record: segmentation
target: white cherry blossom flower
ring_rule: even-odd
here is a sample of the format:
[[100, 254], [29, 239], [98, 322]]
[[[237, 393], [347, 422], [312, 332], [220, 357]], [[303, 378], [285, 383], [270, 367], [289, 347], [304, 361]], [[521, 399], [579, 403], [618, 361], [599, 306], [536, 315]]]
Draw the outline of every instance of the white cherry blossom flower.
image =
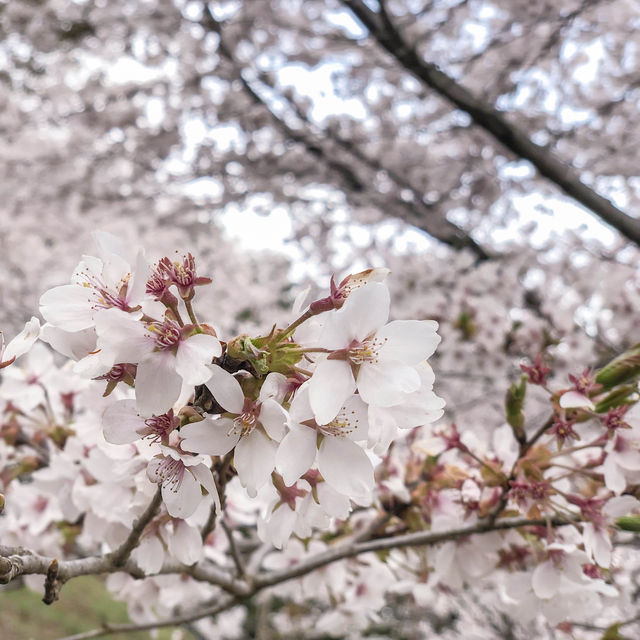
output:
[[136, 401], [125, 399], [108, 406], [103, 415], [103, 429], [106, 442], [114, 444], [128, 444], [145, 437], [153, 442], [160, 442], [168, 445], [170, 435], [177, 427], [180, 421], [171, 408], [167, 413], [146, 418], [142, 417], [136, 410]]
[[217, 365], [210, 365], [210, 379], [205, 383], [216, 400], [228, 413], [217, 419], [207, 418], [200, 422], [189, 424], [182, 428], [181, 434], [184, 439], [182, 445], [185, 450], [210, 455], [224, 455], [234, 448], [234, 464], [241, 482], [251, 497], [255, 497], [257, 490], [267, 482], [274, 468], [277, 444], [285, 434], [286, 412], [276, 399], [280, 394], [286, 379], [281, 374], [273, 373], [268, 375], [255, 402], [245, 397], [240, 385], [234, 377]]
[[608, 568], [611, 562], [611, 554], [613, 546], [610, 530], [613, 526], [615, 519], [640, 509], [640, 501], [631, 495], [624, 495], [611, 498], [594, 517], [583, 525], [583, 538], [585, 551], [594, 562], [602, 567]]
[[290, 407], [290, 431], [283, 439], [276, 455], [276, 467], [282, 475], [286, 485], [291, 485], [317, 462], [319, 470], [325, 480], [335, 491], [352, 498], [366, 500], [370, 495], [374, 485], [373, 466], [368, 456], [356, 442], [366, 440], [368, 427], [367, 416], [367, 406], [357, 394], [351, 397], [332, 420], [325, 424], [317, 424], [310, 403], [310, 388], [307, 382], [298, 391]]
[[153, 482], [161, 486], [162, 498], [170, 515], [179, 518], [186, 518], [193, 514], [203, 498], [200, 487], [204, 487], [212, 497], [218, 511], [221, 511], [220, 500], [211, 471], [205, 463], [203, 457], [190, 454], [181, 454], [173, 448], [162, 446], [163, 455], [152, 458], [147, 467], [147, 476]]
[[341, 309], [328, 317], [320, 337], [320, 345], [334, 351], [327, 358], [318, 362], [310, 383], [310, 403], [317, 421], [321, 424], [329, 423], [357, 388], [363, 401], [371, 405], [387, 407], [401, 403], [406, 394], [419, 390], [421, 382], [416, 366], [433, 353], [440, 340], [436, 332], [438, 325], [433, 321], [394, 321], [387, 324], [390, 300], [387, 287], [381, 283], [370, 283], [351, 293]]
[[112, 309], [102, 313], [96, 320], [98, 339], [97, 367], [92, 368], [93, 377], [108, 372], [114, 364], [121, 363], [137, 364], [135, 383], [137, 409], [144, 416], [159, 415], [167, 412], [185, 391], [188, 395], [194, 386], [204, 383], [211, 376], [208, 366], [212, 359], [221, 354], [221, 345], [216, 337], [203, 333], [192, 333], [193, 329], [180, 327], [178, 323], [168, 318], [161, 322], [142, 322], [117, 309]]
[[68, 332], [80, 331], [94, 326], [96, 316], [101, 310], [115, 308], [128, 312], [138, 311], [145, 296], [145, 289], [148, 267], [143, 253], [139, 252], [133, 270], [127, 259], [123, 244], [113, 235], [97, 231], [94, 235], [101, 257], [84, 256], [74, 272], [71, 284], [54, 287], [43, 294], [40, 299], [40, 313], [52, 325]]

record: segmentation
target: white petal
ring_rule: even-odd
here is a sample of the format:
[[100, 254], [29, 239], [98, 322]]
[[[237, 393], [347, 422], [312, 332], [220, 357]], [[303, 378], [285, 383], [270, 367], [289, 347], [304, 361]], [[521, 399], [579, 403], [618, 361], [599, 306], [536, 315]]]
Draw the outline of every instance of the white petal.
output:
[[136, 263], [134, 272], [131, 277], [127, 291], [127, 299], [131, 307], [139, 304], [145, 296], [146, 283], [149, 275], [149, 266], [145, 258], [144, 251], [140, 250], [136, 257]]
[[205, 384], [213, 396], [220, 405], [229, 412], [236, 414], [241, 414], [244, 404], [244, 394], [238, 381], [229, 373], [217, 365], [209, 365], [210, 375], [209, 379]]
[[626, 487], [626, 478], [620, 466], [618, 466], [610, 453], [609, 453], [603, 465], [604, 478], [606, 487], [615, 493], [616, 495], [620, 495]]
[[340, 409], [355, 390], [355, 383], [350, 365], [346, 361], [338, 360], [324, 360], [319, 362], [309, 382], [309, 401], [317, 422], [321, 424], [327, 424], [334, 419]]
[[301, 423], [314, 418], [314, 414], [309, 401], [309, 382], [305, 382], [296, 392], [289, 409], [289, 417], [291, 422], [296, 423]]
[[260, 422], [269, 436], [274, 440], [278, 442], [284, 437], [286, 430], [287, 413], [284, 409], [274, 398], [269, 398], [262, 403], [259, 418]]
[[593, 402], [585, 395], [574, 390], [564, 393], [560, 398], [559, 403], [562, 408], [575, 408], [586, 407], [592, 409], [594, 408]]
[[149, 357], [155, 347], [155, 341], [148, 334], [145, 324], [139, 321], [136, 314], [130, 314], [116, 308], [98, 311], [95, 315], [95, 328], [98, 335], [97, 347], [103, 351], [103, 356], [109, 358], [112, 364], [121, 363], [137, 363]]
[[318, 344], [326, 348], [334, 350], [347, 348], [352, 340], [355, 338], [348, 323], [346, 318], [342, 312], [338, 311], [327, 314], [324, 324], [319, 334], [318, 340]]
[[399, 363], [388, 362], [376, 364], [366, 362], [361, 365], [358, 375], [357, 382], [358, 391], [365, 403], [383, 407], [398, 404], [404, 400], [405, 394], [416, 391], [420, 385], [420, 378], [415, 368]]
[[127, 256], [124, 245], [121, 239], [115, 235], [101, 230], [94, 230], [91, 235], [97, 247], [99, 255], [104, 259], [110, 258], [112, 253], [126, 260]]
[[138, 365], [135, 382], [135, 389], [137, 408], [142, 416], [160, 415], [167, 412], [172, 408], [174, 403], [179, 397], [182, 385], [182, 379], [174, 370], [175, 358], [171, 353], [164, 354], [160, 353]]
[[184, 469], [184, 471], [181, 482], [176, 486], [169, 483], [162, 486], [162, 496], [168, 512], [173, 517], [182, 518], [186, 518], [193, 514], [197, 508], [202, 498], [200, 484], [195, 478], [188, 467]]
[[190, 565], [199, 561], [202, 555], [203, 547], [203, 542], [199, 531], [194, 527], [189, 526], [184, 520], [180, 520], [174, 523], [174, 534], [167, 539], [169, 553], [179, 561], [186, 565]]
[[205, 383], [211, 376], [211, 372], [207, 365], [210, 365], [213, 358], [221, 355], [221, 346], [219, 341], [213, 336], [205, 334], [195, 334], [180, 343], [176, 355], [176, 371], [183, 379], [187, 383], [193, 386]]
[[46, 342], [56, 351], [73, 360], [78, 360], [84, 357], [90, 352], [95, 350], [96, 346], [96, 334], [93, 327], [77, 332], [68, 332], [64, 330], [47, 323], [42, 326], [40, 336], [40, 340]]
[[606, 504], [602, 510], [602, 512], [611, 518], [616, 518], [630, 513], [633, 511], [638, 511], [640, 508], [640, 501], [635, 497], [628, 495], [611, 498]]
[[128, 444], [136, 441], [141, 437], [137, 430], [144, 427], [144, 421], [137, 413], [135, 400], [123, 400], [110, 405], [104, 412], [102, 420], [104, 436], [106, 441], [113, 444]]
[[259, 401], [263, 402], [268, 398], [273, 398], [280, 402], [286, 394], [287, 390], [287, 384], [286, 377], [282, 374], [275, 372], [271, 372], [266, 378], [260, 390]]
[[369, 496], [374, 486], [374, 477], [372, 464], [365, 452], [357, 444], [345, 438], [331, 437], [325, 437], [319, 448], [318, 457], [318, 467], [325, 480], [337, 491], [342, 494], [353, 498]]
[[22, 331], [13, 338], [8, 344], [4, 352], [0, 355], [4, 362], [17, 358], [29, 351], [39, 335], [40, 331], [40, 323], [37, 318], [33, 317], [25, 325]]
[[317, 494], [320, 505], [329, 516], [342, 519], [346, 519], [351, 510], [351, 504], [348, 497], [335, 491], [327, 482], [317, 484]]
[[586, 553], [601, 567], [608, 568], [611, 561], [611, 554], [612, 544], [606, 529], [596, 529], [592, 522], [588, 522], [583, 525], [583, 539]]
[[275, 462], [277, 471], [282, 475], [286, 486], [290, 486], [311, 468], [315, 460], [316, 452], [317, 432], [307, 427], [301, 425], [293, 426], [289, 432], [282, 440], [276, 454]]
[[165, 554], [164, 549], [160, 540], [156, 535], [147, 535], [142, 538], [138, 547], [133, 550], [131, 557], [146, 575], [151, 575], [159, 573], [163, 563]]
[[376, 339], [387, 340], [379, 350], [379, 356], [381, 360], [394, 360], [409, 365], [416, 365], [433, 354], [441, 339], [437, 333], [438, 323], [434, 321], [399, 320], [390, 323], [380, 329], [376, 334]]
[[203, 464], [200, 464], [189, 467], [189, 469], [198, 481], [207, 491], [212, 498], [216, 507], [217, 513], [221, 514], [221, 504], [217, 488], [210, 468]]
[[548, 599], [554, 596], [560, 583], [560, 576], [553, 566], [552, 561], [548, 560], [537, 566], [533, 572], [532, 577], [532, 585], [535, 595], [539, 598], [544, 599]]
[[370, 283], [352, 292], [339, 313], [344, 315], [353, 337], [362, 340], [382, 327], [387, 321], [389, 313], [390, 299], [389, 291], [386, 285], [381, 283]]
[[309, 286], [299, 292], [296, 296], [292, 308], [292, 313], [295, 315], [300, 315], [305, 307], [307, 306], [306, 303], [309, 296], [311, 290], [311, 286]]
[[181, 447], [187, 451], [201, 454], [222, 456], [229, 452], [237, 443], [240, 438], [240, 431], [234, 428], [233, 421], [227, 418], [222, 418], [215, 420], [206, 417], [204, 421], [188, 424], [181, 428], [180, 433], [182, 438]]
[[242, 437], [235, 450], [234, 463], [241, 483], [247, 490], [250, 497], [255, 497], [258, 489], [267, 482], [275, 465], [276, 444], [270, 440], [258, 429], [254, 430], [246, 436]]
[[92, 290], [77, 284], [71, 284], [55, 287], [45, 292], [40, 299], [40, 312], [43, 317], [54, 326], [58, 326], [67, 331], [72, 332], [79, 331], [91, 327], [93, 323], [92, 300]]

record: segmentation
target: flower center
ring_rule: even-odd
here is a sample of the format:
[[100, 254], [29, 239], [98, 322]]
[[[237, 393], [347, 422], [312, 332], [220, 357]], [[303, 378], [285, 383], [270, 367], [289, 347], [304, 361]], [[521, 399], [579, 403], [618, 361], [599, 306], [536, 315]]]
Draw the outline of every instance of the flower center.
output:
[[362, 364], [366, 362], [377, 364], [379, 361], [379, 349], [387, 342], [387, 338], [378, 338], [374, 336], [361, 342], [354, 340], [347, 349], [347, 357], [353, 364], [358, 365]]
[[157, 474], [160, 479], [161, 486], [175, 493], [179, 490], [184, 476], [185, 466], [182, 461], [169, 457], [167, 457], [162, 461], [157, 470]]
[[152, 322], [147, 325], [147, 330], [149, 331], [149, 335], [154, 338], [156, 345], [159, 350], [172, 348], [181, 342], [181, 328], [174, 320], [166, 320], [163, 322]]
[[246, 397], [242, 411], [238, 416], [233, 419], [233, 427], [231, 432], [235, 433], [239, 433], [243, 436], [249, 434], [255, 427], [258, 423], [258, 419], [260, 411], [260, 405], [255, 403]]
[[320, 425], [316, 428], [321, 434], [339, 437], [345, 437], [357, 430], [360, 425], [360, 420], [357, 414], [354, 410], [346, 410], [343, 408], [331, 422], [325, 425]]
[[131, 274], [129, 273], [124, 276], [117, 285], [114, 292], [102, 281], [97, 276], [87, 271], [81, 275], [84, 280], [81, 286], [91, 289], [94, 302], [92, 306], [93, 310], [98, 309], [118, 308], [127, 312], [131, 310], [126, 299], [128, 284]]
[[195, 261], [192, 255], [189, 254], [183, 258], [182, 263], [175, 261], [171, 262], [169, 258], [165, 257], [159, 263], [159, 268], [163, 271], [172, 282], [179, 286], [188, 287], [194, 285], [196, 280], [195, 265]]
[[170, 410], [168, 413], [146, 419], [143, 424], [147, 425], [139, 431], [143, 437], [148, 438], [153, 442], [163, 441], [167, 441], [169, 434], [175, 429], [179, 422], [179, 421], [173, 414], [173, 410]]

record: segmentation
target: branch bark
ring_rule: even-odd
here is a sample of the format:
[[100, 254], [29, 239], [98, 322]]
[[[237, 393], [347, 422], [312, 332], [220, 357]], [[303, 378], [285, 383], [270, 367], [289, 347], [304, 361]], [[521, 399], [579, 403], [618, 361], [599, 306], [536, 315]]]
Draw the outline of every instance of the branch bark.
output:
[[578, 522], [565, 518], [556, 517], [545, 519], [510, 518], [493, 522], [488, 520], [469, 526], [442, 532], [423, 531], [362, 542], [358, 542], [357, 538], [336, 546], [283, 570], [278, 570], [247, 578], [245, 590], [217, 601], [215, 605], [202, 608], [151, 623], [139, 624], [109, 624], [97, 629], [67, 637], [60, 640], [83, 640], [116, 633], [140, 631], [189, 623], [205, 617], [212, 616], [252, 597], [262, 590], [305, 575], [317, 569], [337, 561], [376, 551], [415, 546], [429, 546], [466, 537], [470, 535], [531, 526], [561, 526]]
[[574, 169], [557, 158], [549, 147], [535, 144], [525, 132], [506, 118], [502, 113], [470, 92], [434, 64], [424, 60], [413, 46], [406, 42], [384, 9], [384, 2], [380, 3], [381, 10], [378, 14], [372, 10], [361, 0], [343, 0], [343, 2], [363, 24], [373, 38], [411, 74], [471, 117], [474, 123], [484, 129], [498, 142], [519, 157], [532, 163], [541, 174], [559, 187], [562, 191], [585, 207], [632, 242], [640, 247], [640, 221], [626, 214], [581, 181]]

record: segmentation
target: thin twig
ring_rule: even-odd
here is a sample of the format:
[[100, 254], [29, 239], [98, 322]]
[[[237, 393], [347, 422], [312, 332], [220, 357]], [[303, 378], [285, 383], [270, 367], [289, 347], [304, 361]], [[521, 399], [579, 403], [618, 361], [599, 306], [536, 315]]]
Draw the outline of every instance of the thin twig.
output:
[[115, 567], [123, 566], [127, 561], [131, 553], [139, 544], [142, 533], [157, 511], [162, 501], [161, 491], [161, 487], [159, 486], [151, 502], [135, 523], [126, 540], [121, 544], [119, 548], [110, 555], [111, 561]]
[[225, 533], [228, 540], [232, 557], [237, 571], [237, 575], [242, 578], [246, 577], [246, 571], [234, 539], [232, 531], [223, 519], [220, 523]]

